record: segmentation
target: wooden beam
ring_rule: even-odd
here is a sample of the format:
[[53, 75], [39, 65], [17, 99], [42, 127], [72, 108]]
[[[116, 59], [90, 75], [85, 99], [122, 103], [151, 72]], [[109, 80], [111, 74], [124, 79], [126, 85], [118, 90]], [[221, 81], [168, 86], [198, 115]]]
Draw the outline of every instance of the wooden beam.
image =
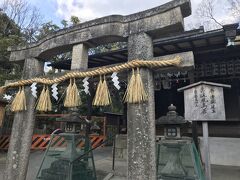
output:
[[208, 126], [208, 122], [206, 121], [207, 122], [202, 122], [203, 136], [203, 145], [204, 159], [205, 167], [204, 165], [205, 171], [205, 172], [207, 180], [211, 180], [212, 179], [211, 176], [211, 168], [210, 157], [209, 142], [209, 137]]
[[182, 50], [182, 49], [177, 43], [173, 43], [175, 44], [171, 44], [177, 49], [175, 50]]
[[117, 58], [124, 61], [128, 61], [127, 60], [128, 57], [126, 55], [118, 54], [112, 54], [111, 57]]
[[193, 42], [194, 41], [189, 41], [190, 46], [191, 44], [192, 49], [195, 49], [196, 47]]
[[196, 48], [194, 52], [196, 53], [194, 54], [200, 54], [210, 52], [214, 52], [226, 49], [226, 46], [224, 45], [210, 45], [212, 46], [202, 47]]
[[101, 62], [107, 63], [111, 63], [107, 60], [106, 60], [98, 58], [90, 58], [94, 61], [102, 63]]
[[165, 52], [163, 53], [168, 53], [170, 51], [168, 50], [162, 46], [156, 46], [163, 51]]
[[210, 42], [208, 38], [206, 38], [205, 41], [206, 41], [206, 45], [209, 46], [210, 46]]
[[99, 62], [91, 59], [90, 58], [88, 63], [93, 64], [99, 64]]
[[[116, 62], [122, 62], [118, 60], [114, 57], [112, 56], [111, 56], [104, 56], [101, 58], [105, 59]], [[109, 63], [111, 63], [110, 61]]]

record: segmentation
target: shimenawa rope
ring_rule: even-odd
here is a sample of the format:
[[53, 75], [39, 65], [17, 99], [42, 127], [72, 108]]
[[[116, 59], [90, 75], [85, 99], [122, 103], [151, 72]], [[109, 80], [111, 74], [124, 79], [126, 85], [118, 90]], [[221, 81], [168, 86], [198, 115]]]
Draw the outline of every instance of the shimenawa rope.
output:
[[[52, 105], [48, 85], [61, 82], [70, 79], [70, 83], [66, 90], [66, 94], [64, 102], [64, 107], [76, 107], [81, 105], [81, 101], [79, 93], [76, 83], [75, 78], [91, 77], [99, 75], [100, 77], [93, 103], [94, 106], [107, 106], [112, 103], [110, 94], [105, 77], [105, 74], [122, 71], [128, 69], [132, 69], [132, 75], [129, 82], [127, 89], [124, 96], [124, 102], [133, 103], [139, 103], [147, 101], [148, 97], [143, 84], [141, 77], [139, 68], [144, 67], [153, 68], [171, 66], [178, 66], [181, 62], [181, 58], [178, 56], [171, 60], [155, 61], [134, 60], [127, 63], [122, 64], [111, 67], [102, 67], [97, 69], [84, 72], [71, 72], [64, 75], [55, 79], [39, 78], [35, 78], [26, 80], [22, 80], [12, 83], [11, 83], [6, 86], [0, 87], [0, 94], [3, 94], [7, 88], [15, 87], [19, 87], [19, 90], [14, 99], [11, 106], [11, 110], [15, 112], [19, 111], [26, 110], [26, 99], [24, 91], [24, 86], [29, 85], [35, 82], [38, 83], [43, 84], [44, 86], [39, 98], [36, 108], [36, 110], [45, 112], [52, 110]], [[137, 68], [136, 74], [134, 68]], [[104, 76], [102, 81], [102, 75]]]

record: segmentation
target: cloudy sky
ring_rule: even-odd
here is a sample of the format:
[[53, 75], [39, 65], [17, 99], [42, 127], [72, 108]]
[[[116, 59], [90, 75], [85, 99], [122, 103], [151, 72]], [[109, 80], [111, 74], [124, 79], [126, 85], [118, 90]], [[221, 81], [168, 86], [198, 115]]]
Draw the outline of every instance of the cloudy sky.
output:
[[[104, 16], [114, 14], [118, 14], [125, 15], [133, 13], [140, 11], [160, 5], [170, 1], [171, 0], [30, 0], [28, 1], [39, 8], [44, 17], [44, 21], [51, 21], [51, 20], [55, 23], [59, 24], [62, 19], [70, 20], [71, 15], [77, 16], [83, 21], [84, 21]], [[228, 0], [216, 0], [216, 7], [215, 14], [217, 19], [221, 22], [227, 23], [231, 23], [235, 20], [231, 18], [227, 9], [228, 7], [226, 1]], [[186, 19], [186, 24], [193, 22], [196, 23], [199, 19], [194, 15], [197, 8], [201, 0], [191, 0], [192, 4], [193, 15]]]

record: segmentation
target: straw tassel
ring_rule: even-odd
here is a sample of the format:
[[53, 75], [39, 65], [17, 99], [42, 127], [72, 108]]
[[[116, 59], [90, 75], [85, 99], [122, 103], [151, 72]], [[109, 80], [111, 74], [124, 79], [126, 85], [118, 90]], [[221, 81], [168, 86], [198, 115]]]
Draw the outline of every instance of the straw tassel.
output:
[[19, 90], [16, 95], [12, 102], [11, 106], [11, 110], [12, 112], [16, 112], [23, 111], [27, 109], [26, 104], [26, 98], [24, 90], [24, 89], [23, 85], [22, 87], [19, 87]]
[[139, 68], [137, 68], [137, 71], [136, 76], [133, 68], [132, 71], [132, 75], [129, 82], [128, 86], [123, 99], [125, 101], [123, 102], [132, 103], [139, 103], [144, 102], [148, 100], [148, 96], [144, 88], [144, 87], [140, 73]]
[[132, 70], [132, 75], [128, 84], [127, 89], [125, 93], [123, 98], [124, 102], [134, 103], [133, 102], [133, 96], [134, 92], [132, 92], [134, 88], [134, 83], [135, 85], [136, 78], [135, 73], [133, 68]]
[[1, 87], [0, 88], [0, 95], [3, 95], [5, 93], [6, 89], [7, 88]]
[[71, 80], [73, 79], [70, 79], [70, 83], [68, 87], [67, 87], [65, 100], [64, 102], [64, 106], [67, 107], [76, 107], [81, 105], [82, 103], [80, 98], [79, 91], [76, 84], [75, 79]]
[[139, 68], [137, 68], [136, 83], [136, 91], [138, 94], [136, 95], [137, 99], [136, 97], [136, 102], [144, 102], [148, 100], [148, 96], [145, 90], [144, 85], [142, 81], [142, 78], [141, 77]]
[[107, 84], [105, 76], [104, 75], [104, 79], [103, 81], [101, 76], [100, 75], [100, 80], [98, 84], [95, 96], [93, 101], [93, 105], [96, 106], [107, 106], [111, 104], [112, 103], [110, 94]]
[[52, 105], [50, 95], [49, 88], [44, 85], [43, 89], [40, 95], [36, 109], [37, 110], [43, 112], [53, 111], [52, 110]]
[[101, 101], [102, 99], [101, 104], [103, 106], [107, 106], [111, 104], [112, 103], [110, 94], [107, 83], [104, 75], [104, 79], [102, 85], [102, 96]]

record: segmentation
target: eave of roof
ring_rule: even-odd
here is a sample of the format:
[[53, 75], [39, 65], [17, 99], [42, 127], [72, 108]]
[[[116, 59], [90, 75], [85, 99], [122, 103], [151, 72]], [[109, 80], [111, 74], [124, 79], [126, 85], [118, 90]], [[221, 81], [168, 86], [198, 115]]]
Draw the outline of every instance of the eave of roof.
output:
[[[215, 30], [204, 32], [204, 30], [201, 26], [199, 29], [192, 30], [190, 31], [186, 31], [182, 33], [173, 35], [171, 34], [167, 37], [153, 40], [154, 50], [154, 54], [158, 56], [159, 55], [164, 55], [182, 52], [189, 51], [194, 51], [194, 53], [199, 53], [204, 50], [209, 51], [211, 50], [226, 49], [227, 40], [226, 38], [225, 31], [223, 28]], [[117, 50], [91, 55], [89, 55], [89, 67], [95, 67], [99, 66], [125, 62], [127, 61], [127, 48]], [[70, 70], [71, 64], [71, 60], [61, 61], [63, 62], [52, 63], [51, 66], [60, 69]], [[200, 46], [195, 45], [200, 41], [204, 42], [204, 45]], [[183, 48], [179, 45], [186, 43], [188, 47]], [[170, 46], [174, 46], [173, 50], [166, 49]], [[240, 36], [240, 31], [238, 28], [236, 32]], [[116, 56], [121, 56], [121, 59], [120, 59]], [[215, 40], [218, 42], [211, 43]], [[235, 25], [237, 24], [232, 24]]]

